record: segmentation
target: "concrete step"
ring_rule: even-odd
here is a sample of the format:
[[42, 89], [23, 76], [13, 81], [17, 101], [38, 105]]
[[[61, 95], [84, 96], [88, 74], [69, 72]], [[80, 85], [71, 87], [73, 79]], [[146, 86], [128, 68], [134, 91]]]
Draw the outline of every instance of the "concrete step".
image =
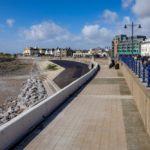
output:
[[43, 84], [46, 90], [48, 96], [52, 96], [50, 95], [54, 94], [54, 92], [50, 86], [49, 85], [47, 81], [45, 80], [44, 79]]

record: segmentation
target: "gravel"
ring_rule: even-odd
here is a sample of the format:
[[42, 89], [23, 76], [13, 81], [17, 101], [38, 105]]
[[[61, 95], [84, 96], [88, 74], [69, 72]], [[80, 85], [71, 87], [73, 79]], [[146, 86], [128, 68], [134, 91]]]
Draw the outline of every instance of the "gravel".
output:
[[[47, 93], [44, 87], [42, 82], [39, 78], [39, 73], [36, 64], [33, 64], [33, 65], [30, 77], [25, 83], [24, 81], [20, 94], [19, 93], [18, 97], [11, 97], [6, 100], [0, 108], [0, 125], [1, 125], [7, 122], [13, 118], [17, 116], [24, 111], [34, 106], [35, 105], [48, 97]], [[62, 88], [69, 84], [89, 71], [88, 66], [84, 64], [76, 62], [68, 61], [55, 61], [53, 62], [65, 68], [67, 69], [64, 71], [53, 80]]]
[[27, 79], [27, 81], [23, 83], [23, 86], [19, 95], [15, 98], [16, 97], [11, 97], [6, 100], [4, 104], [0, 107], [0, 125], [1, 125], [7, 122], [13, 118], [17, 116], [24, 111], [29, 108], [35, 105], [41, 101], [47, 98], [47, 94], [42, 82], [39, 78], [38, 76], [38, 72], [36, 70], [36, 66], [34, 66], [29, 79]]

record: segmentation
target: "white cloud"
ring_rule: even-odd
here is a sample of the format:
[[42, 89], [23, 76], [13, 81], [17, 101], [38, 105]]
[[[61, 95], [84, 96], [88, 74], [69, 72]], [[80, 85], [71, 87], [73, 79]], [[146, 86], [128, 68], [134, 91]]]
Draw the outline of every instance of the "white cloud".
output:
[[103, 12], [103, 17], [106, 21], [111, 22], [113, 22], [117, 20], [118, 16], [119, 15], [115, 12], [107, 9]]
[[[142, 28], [140, 29], [138, 29], [138, 26], [134, 28], [135, 34], [144, 35], [150, 36], [150, 32], [149, 34], [150, 28], [150, 0], [122, 0], [122, 5], [126, 7], [130, 7], [133, 13], [134, 23], [139, 24], [141, 24]], [[128, 17], [124, 17], [124, 19], [123, 23], [126, 24], [131, 23], [131, 19]]]
[[34, 46], [52, 47], [58, 47], [56, 46], [63, 47], [71, 46], [75, 47], [77, 45], [83, 40], [81, 36], [79, 35], [75, 35], [70, 33], [69, 31], [55, 23], [56, 22], [49, 21], [45, 21], [38, 24], [33, 25], [30, 27], [26, 29], [20, 31], [19, 34], [23, 39], [21, 40], [26, 42], [24, 43], [28, 43], [29, 46], [31, 43], [31, 46], [36, 45]]
[[106, 28], [102, 27], [102, 28], [97, 24], [93, 25], [85, 25], [82, 30], [82, 34], [87, 43], [92, 44], [90, 43], [104, 46], [105, 44], [109, 45], [111, 44], [108, 44], [111, 40], [113, 36], [112, 32], [110, 31]]
[[150, 17], [150, 1], [148, 0], [135, 0], [135, 3], [133, 7], [132, 6], [133, 13], [134, 11], [134, 14], [140, 17]]
[[123, 19], [123, 24], [130, 24], [131, 22], [131, 20], [129, 16], [125, 16]]
[[46, 21], [44, 22], [43, 22], [39, 24], [33, 25], [28, 29], [23, 30], [21, 34], [27, 39], [30, 40], [45, 40], [50, 39], [48, 40], [52, 39], [52, 40], [60, 36], [62, 36], [67, 33], [63, 28], [53, 22]]
[[13, 26], [15, 22], [15, 20], [11, 18], [10, 18], [6, 20], [6, 25], [9, 27], [13, 27]]
[[94, 39], [99, 37], [100, 36], [107, 36], [109, 33], [107, 29], [105, 28], [99, 28], [101, 27], [97, 24], [93, 25], [85, 25], [82, 30], [83, 35], [88, 38], [90, 39]]
[[122, 6], [123, 8], [127, 8], [130, 7], [134, 0], [122, 0]]
[[127, 29], [124, 28], [125, 24], [131, 24], [131, 18], [129, 16], [125, 16], [122, 18], [123, 19], [115, 23], [113, 31], [115, 35], [124, 34], [126, 34], [130, 36], [131, 32], [131, 30], [129, 29], [125, 30]]
[[50, 45], [46, 47], [58, 47], [56, 46], [62, 47], [71, 46], [69, 47], [83, 48], [87, 48], [91, 47], [100, 46], [110, 45], [112, 36], [112, 33], [106, 28], [101, 27], [97, 24], [93, 25], [86, 25], [82, 28], [81, 32], [77, 35], [71, 33], [62, 27], [53, 22], [46, 21], [35, 25], [33, 25], [27, 29], [23, 29], [25, 30], [21, 31], [21, 35], [25, 38], [27, 43], [32, 43], [32, 44], [41, 46], [46, 45]]
[[137, 21], [140, 25], [141, 23], [142, 28], [136, 32], [140, 33], [139, 34], [145, 35], [149, 37], [150, 35], [150, 31], [149, 33], [150, 29], [150, 17], [142, 18], [143, 17], [139, 18], [138, 17]]
[[135, 2], [132, 8], [132, 10], [134, 14], [136, 17], [136, 22], [140, 24], [141, 24], [142, 28], [143, 29], [137, 30], [138, 34], [140, 34], [147, 35], [149, 38], [150, 34], [149, 32], [150, 30], [150, 1], [148, 0], [135, 0]]

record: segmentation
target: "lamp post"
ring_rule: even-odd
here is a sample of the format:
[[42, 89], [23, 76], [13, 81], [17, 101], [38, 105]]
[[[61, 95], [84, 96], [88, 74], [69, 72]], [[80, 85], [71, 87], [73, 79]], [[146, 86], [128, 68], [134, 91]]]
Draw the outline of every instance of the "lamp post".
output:
[[132, 45], [132, 54], [133, 56], [134, 47], [133, 49], [133, 45], [134, 31], [134, 27], [138, 26], [138, 28], [141, 28], [141, 25], [139, 24], [134, 24], [132, 21], [132, 24], [125, 24], [124, 28], [127, 29], [129, 27], [131, 27], [132, 37], [131, 35]]

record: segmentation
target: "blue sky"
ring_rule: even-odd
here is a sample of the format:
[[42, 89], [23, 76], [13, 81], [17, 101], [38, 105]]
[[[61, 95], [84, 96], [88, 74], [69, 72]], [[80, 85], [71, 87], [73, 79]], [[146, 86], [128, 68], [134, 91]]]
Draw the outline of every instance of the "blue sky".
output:
[[136, 31], [136, 34], [143, 34], [149, 36], [148, 32], [150, 28], [149, 26], [150, 20], [150, 11], [149, 9], [150, 5], [149, 0], [104, 0], [106, 1], [100, 0], [1, 0], [0, 3], [0, 51], [5, 52], [22, 52], [23, 48], [30, 46], [49, 47], [68, 47], [86, 49], [99, 46], [101, 47], [110, 46], [111, 44], [111, 40], [114, 35], [123, 33], [130, 34], [129, 30], [124, 30], [122, 26], [126, 23], [130, 23], [132, 20], [138, 23], [141, 23], [144, 28], [140, 31]]

